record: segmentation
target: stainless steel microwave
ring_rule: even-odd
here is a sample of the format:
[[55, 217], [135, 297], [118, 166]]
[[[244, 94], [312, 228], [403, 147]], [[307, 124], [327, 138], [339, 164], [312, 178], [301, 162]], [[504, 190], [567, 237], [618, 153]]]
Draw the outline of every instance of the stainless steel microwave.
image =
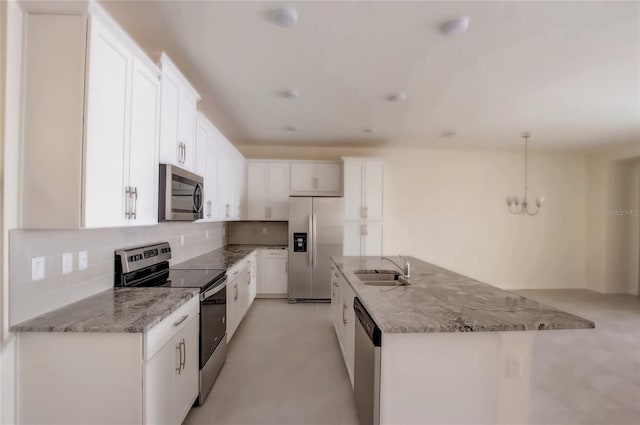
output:
[[193, 221], [203, 218], [203, 178], [191, 172], [169, 164], [160, 164], [159, 187], [159, 221]]

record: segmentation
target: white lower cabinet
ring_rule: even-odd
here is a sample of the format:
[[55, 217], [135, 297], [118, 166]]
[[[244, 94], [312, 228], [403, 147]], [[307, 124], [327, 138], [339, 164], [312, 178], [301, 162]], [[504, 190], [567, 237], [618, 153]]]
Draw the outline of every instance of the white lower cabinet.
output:
[[288, 250], [260, 249], [258, 256], [258, 271], [259, 275], [257, 289], [257, 296], [264, 298], [287, 298], [288, 294]]
[[194, 297], [145, 333], [41, 332], [18, 332], [18, 424], [51, 424], [55, 423], [76, 424], [181, 424], [196, 398], [198, 392], [199, 348], [199, 297]]
[[227, 294], [227, 341], [230, 341], [255, 298], [257, 283], [257, 268], [256, 251], [253, 251], [235, 265], [228, 271], [229, 281], [226, 288]]
[[345, 365], [353, 388], [354, 382], [355, 324], [356, 319], [353, 305], [355, 293], [333, 262], [330, 267], [331, 271], [331, 313], [332, 319]]
[[178, 424], [182, 422], [192, 405], [198, 393], [199, 365], [198, 349], [199, 345], [199, 321], [197, 315], [181, 332], [176, 335], [150, 359], [144, 364], [144, 389], [145, 413], [144, 424]]

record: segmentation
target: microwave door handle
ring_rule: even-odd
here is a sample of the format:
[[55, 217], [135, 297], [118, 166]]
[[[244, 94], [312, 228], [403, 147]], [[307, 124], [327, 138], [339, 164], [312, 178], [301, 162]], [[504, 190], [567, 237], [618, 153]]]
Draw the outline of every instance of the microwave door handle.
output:
[[[193, 195], [193, 206], [194, 210], [197, 214], [201, 212], [203, 207], [202, 202], [202, 197], [197, 195], [199, 194], [197, 193], [202, 193], [202, 185], [198, 183], [197, 182]], [[196, 198], [198, 201], [197, 205], [196, 203]]]

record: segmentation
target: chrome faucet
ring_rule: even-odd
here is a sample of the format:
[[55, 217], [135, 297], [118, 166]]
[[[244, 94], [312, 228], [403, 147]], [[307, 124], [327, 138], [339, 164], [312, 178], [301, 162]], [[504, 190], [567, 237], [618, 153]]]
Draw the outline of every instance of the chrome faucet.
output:
[[401, 266], [389, 257], [382, 257], [383, 260], [387, 260], [393, 264], [400, 269], [403, 273], [403, 278], [408, 279], [410, 278], [411, 270], [411, 266], [408, 260], [405, 256], [400, 255], [399, 257], [404, 260], [404, 266]]

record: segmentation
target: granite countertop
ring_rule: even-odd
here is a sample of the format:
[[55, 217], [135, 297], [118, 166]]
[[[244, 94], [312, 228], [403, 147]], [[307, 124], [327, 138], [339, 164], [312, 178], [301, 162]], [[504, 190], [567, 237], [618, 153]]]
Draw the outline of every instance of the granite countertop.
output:
[[194, 269], [206, 267], [210, 268], [229, 269], [239, 262], [245, 257], [255, 250], [261, 248], [286, 248], [286, 245], [234, 245], [232, 244], [206, 253], [179, 263], [170, 265], [172, 268], [181, 269]]
[[113, 288], [18, 324], [11, 326], [10, 331], [15, 332], [84, 332], [107, 333], [145, 333], [188, 301], [199, 294], [199, 289], [153, 288]]
[[[478, 281], [409, 256], [411, 267], [411, 277], [408, 286], [369, 286], [364, 284], [355, 276], [354, 271], [366, 269], [389, 270], [399, 270], [392, 263], [379, 257], [331, 257], [381, 330], [388, 333], [471, 332], [544, 330], [559, 329], [583, 329], [596, 327], [594, 322]], [[400, 257], [391, 257], [399, 264], [404, 264]]]

